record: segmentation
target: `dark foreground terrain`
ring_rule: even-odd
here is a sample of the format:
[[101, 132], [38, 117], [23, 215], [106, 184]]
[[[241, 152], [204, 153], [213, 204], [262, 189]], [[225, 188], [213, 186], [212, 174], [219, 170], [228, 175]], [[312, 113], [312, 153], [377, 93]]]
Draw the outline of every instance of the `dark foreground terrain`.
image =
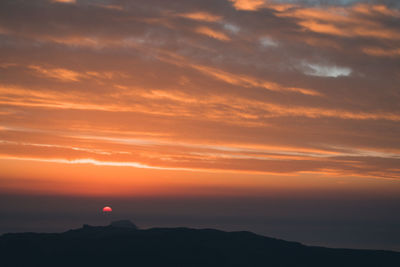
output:
[[126, 222], [119, 222], [108, 226], [95, 227], [86, 225], [82, 228], [61, 233], [48, 234], [30, 233], [6, 234], [0, 237], [0, 266], [136, 266], [140, 267], [151, 266], [163, 267], [170, 266], [178, 267], [203, 266], [244, 266], [248, 267], [261, 266], [305, 266], [309, 267], [346, 266], [400, 266], [400, 252], [366, 250], [338, 249], [305, 246], [299, 243], [291, 242], [260, 236], [250, 232], [227, 232], [209, 229], [167, 228], [156, 228], [144, 230], [137, 230], [134, 225]]

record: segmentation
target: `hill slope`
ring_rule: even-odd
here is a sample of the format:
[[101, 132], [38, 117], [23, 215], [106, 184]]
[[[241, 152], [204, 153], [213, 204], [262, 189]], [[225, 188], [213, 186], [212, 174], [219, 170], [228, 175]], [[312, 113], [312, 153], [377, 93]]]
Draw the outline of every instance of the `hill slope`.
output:
[[261, 266], [342, 266], [400, 266], [400, 253], [387, 251], [335, 249], [305, 246], [299, 243], [291, 242], [260, 236], [250, 232], [227, 232], [209, 229], [169, 228], [156, 228], [144, 230], [138, 230], [134, 227], [118, 227], [114, 225], [102, 227], [95, 227], [86, 225], [82, 228], [61, 233], [49, 234], [26, 233], [12, 234], [6, 234], [0, 237], [0, 252], [1, 266], [137, 266], [141, 267], [150, 266], [164, 267], [169, 266], [219, 266], [246, 266], [250, 267]]

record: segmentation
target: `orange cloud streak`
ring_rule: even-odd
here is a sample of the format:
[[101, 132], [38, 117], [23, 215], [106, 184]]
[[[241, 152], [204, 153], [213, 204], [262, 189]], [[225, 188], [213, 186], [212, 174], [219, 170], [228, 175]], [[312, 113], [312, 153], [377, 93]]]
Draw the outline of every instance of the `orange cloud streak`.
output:
[[263, 6], [265, 2], [264, 0], [228, 0], [232, 2], [233, 2], [234, 7], [239, 10], [242, 10], [253, 11], [257, 10]]
[[196, 28], [195, 32], [221, 41], [229, 41], [231, 40], [225, 33], [214, 30], [208, 27], [202, 26], [197, 28]]
[[189, 19], [201, 21], [210, 22], [216, 22], [221, 20], [223, 18], [220, 16], [216, 15], [205, 12], [191, 12], [193, 13], [189, 13], [179, 14], [178, 16]]

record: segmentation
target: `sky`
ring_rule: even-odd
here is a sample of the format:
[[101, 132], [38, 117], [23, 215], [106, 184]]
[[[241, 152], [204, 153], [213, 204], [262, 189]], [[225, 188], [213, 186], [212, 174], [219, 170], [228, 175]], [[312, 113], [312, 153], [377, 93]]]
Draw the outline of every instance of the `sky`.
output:
[[393, 249], [400, 250], [400, 231], [393, 226], [399, 223], [400, 185], [400, 7], [397, 1], [360, 1], [186, 0], [30, 0], [1, 0], [0, 5], [0, 200], [0, 232], [34, 230], [64, 230], [85, 220], [100, 223], [103, 219], [97, 212], [106, 204], [112, 205], [118, 216], [133, 217], [145, 226], [186, 226], [252, 230], [258, 233], [319, 245]]

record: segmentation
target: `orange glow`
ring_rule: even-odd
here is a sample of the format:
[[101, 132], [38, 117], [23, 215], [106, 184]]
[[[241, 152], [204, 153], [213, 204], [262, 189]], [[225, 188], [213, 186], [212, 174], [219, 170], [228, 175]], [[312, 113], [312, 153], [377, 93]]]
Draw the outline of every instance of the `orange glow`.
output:
[[143, 3], [143, 10], [125, 1], [117, 5], [68, 0], [41, 1], [40, 8], [33, 2], [26, 8], [32, 8], [31, 15], [27, 17], [21, 2], [8, 6], [11, 15], [1, 20], [0, 32], [5, 44], [1, 46], [0, 80], [0, 193], [52, 194], [94, 196], [110, 195], [119, 196], [231, 195], [239, 196], [344, 190], [369, 190], [378, 185], [382, 192], [400, 191], [399, 96], [400, 73], [397, 62], [400, 56], [399, 9], [382, 4], [316, 5], [267, 0], [227, 0], [215, 5], [200, 4], [188, 1], [178, 7], [170, 1]]

